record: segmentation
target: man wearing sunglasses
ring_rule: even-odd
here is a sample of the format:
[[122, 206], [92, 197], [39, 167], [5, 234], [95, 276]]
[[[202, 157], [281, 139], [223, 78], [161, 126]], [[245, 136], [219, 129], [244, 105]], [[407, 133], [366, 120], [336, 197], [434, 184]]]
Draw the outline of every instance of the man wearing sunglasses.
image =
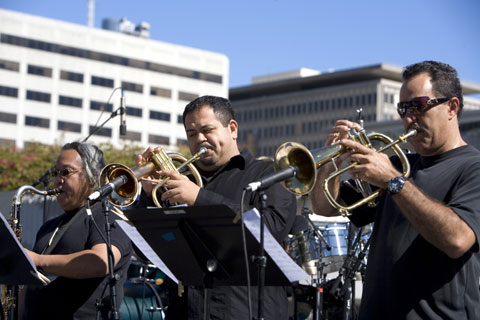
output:
[[[54, 276], [55, 280], [45, 286], [28, 288], [25, 299], [25, 319], [95, 319], [98, 311], [102, 318], [106, 318], [110, 305], [107, 247], [102, 237], [105, 237], [105, 217], [102, 211], [102, 206], [98, 203], [92, 206], [92, 216], [88, 215], [85, 208], [87, 198], [99, 186], [98, 177], [105, 164], [103, 152], [95, 146], [85, 143], [74, 142], [64, 145], [53, 169], [54, 186], [62, 191], [57, 198], [58, 203], [65, 213], [45, 223], [38, 232], [35, 245], [32, 251], [27, 252], [37, 267], [46, 274]], [[115, 266], [114, 272], [120, 277], [116, 285], [117, 307], [119, 309], [123, 296], [123, 284], [126, 278], [132, 249], [130, 241], [120, 228], [112, 227], [111, 240]], [[98, 231], [93, 224], [93, 218], [100, 229]], [[97, 309], [97, 302], [104, 306]], [[112, 223], [115, 217], [110, 217]]]
[[[480, 234], [480, 152], [462, 139], [458, 121], [463, 105], [462, 89], [456, 71], [451, 66], [433, 61], [426, 61], [405, 67], [397, 111], [402, 119], [405, 131], [416, 130], [417, 134], [409, 139], [416, 153], [408, 156], [412, 171], [408, 179], [402, 175], [402, 169], [397, 156], [390, 159], [383, 153], [379, 153], [347, 138], [346, 132], [351, 128], [361, 129], [358, 124], [345, 120], [338, 120], [327, 140], [327, 145], [338, 141], [351, 151], [342, 155], [339, 161], [353, 161], [359, 163], [349, 172], [355, 177], [386, 191], [375, 208], [361, 207], [353, 212], [351, 219], [354, 224], [359, 225], [375, 221], [368, 261], [359, 319], [480, 319], [480, 293], [479, 288], [480, 266], [479, 240]], [[314, 189], [313, 202], [315, 212], [324, 215], [336, 215], [335, 210], [329, 205], [321, 188], [320, 183]], [[356, 201], [358, 196], [338, 179], [332, 184], [338, 200], [348, 204]], [[334, 168], [330, 163], [321, 168], [319, 178], [323, 180]]]

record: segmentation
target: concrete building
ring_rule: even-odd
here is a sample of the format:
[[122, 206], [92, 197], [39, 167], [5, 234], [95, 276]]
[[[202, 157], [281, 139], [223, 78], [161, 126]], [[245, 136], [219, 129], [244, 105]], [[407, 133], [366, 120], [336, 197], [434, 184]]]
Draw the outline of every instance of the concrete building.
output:
[[[230, 96], [240, 127], [239, 144], [248, 148], [257, 156], [273, 156], [277, 147], [285, 141], [294, 141], [302, 143], [310, 150], [323, 146], [325, 138], [337, 119], [357, 120], [358, 114], [356, 110], [361, 108], [365, 126], [367, 132], [387, 123], [389, 129], [398, 128], [398, 134], [402, 129], [396, 110], [396, 105], [399, 100], [402, 68], [385, 64], [376, 65], [325, 73], [302, 70], [255, 78], [252, 85], [230, 89]], [[469, 94], [480, 93], [480, 85], [462, 82], [465, 97], [464, 102], [464, 110], [480, 110], [480, 100], [468, 97]]]
[[106, 30], [90, 28], [85, 26], [0, 9], [0, 143], [15, 143], [19, 148], [32, 141], [50, 144], [82, 140], [95, 130], [95, 126], [107, 120], [120, 105], [121, 87], [124, 91], [126, 102], [127, 136], [120, 136], [119, 129], [120, 116], [114, 118], [87, 140], [94, 143], [111, 142], [116, 148], [131, 142], [142, 146], [161, 145], [174, 149], [177, 144], [184, 143], [186, 138], [181, 115], [186, 104], [196, 97], [207, 94], [228, 97], [229, 60], [225, 55]]

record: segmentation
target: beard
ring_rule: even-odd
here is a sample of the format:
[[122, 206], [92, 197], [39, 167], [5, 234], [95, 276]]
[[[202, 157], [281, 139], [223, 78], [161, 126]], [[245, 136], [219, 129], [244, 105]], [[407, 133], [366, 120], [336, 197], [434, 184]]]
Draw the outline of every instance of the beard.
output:
[[215, 165], [217, 161], [212, 157], [213, 158], [203, 159], [197, 160], [197, 162], [199, 162], [202, 166], [207, 167]]

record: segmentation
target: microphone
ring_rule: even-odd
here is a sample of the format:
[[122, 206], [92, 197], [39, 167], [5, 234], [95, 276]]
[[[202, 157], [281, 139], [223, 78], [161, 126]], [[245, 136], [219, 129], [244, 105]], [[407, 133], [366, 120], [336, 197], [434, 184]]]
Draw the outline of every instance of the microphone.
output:
[[113, 192], [114, 190], [123, 185], [128, 181], [127, 177], [124, 175], [120, 175], [120, 176], [111, 181], [107, 184], [97, 189], [96, 191], [89, 195], [88, 200], [93, 201], [105, 196]]
[[258, 190], [261, 191], [278, 182], [280, 182], [296, 176], [298, 172], [298, 168], [294, 166], [290, 166], [269, 175], [260, 179], [259, 181], [253, 182], [249, 184], [245, 188], [246, 191], [251, 191], [253, 192]]
[[120, 102], [120, 123], [121, 121], [120, 128], [120, 135], [124, 136], [127, 134], [126, 125], [126, 106], [125, 101], [126, 103], [124, 92], [123, 88]]

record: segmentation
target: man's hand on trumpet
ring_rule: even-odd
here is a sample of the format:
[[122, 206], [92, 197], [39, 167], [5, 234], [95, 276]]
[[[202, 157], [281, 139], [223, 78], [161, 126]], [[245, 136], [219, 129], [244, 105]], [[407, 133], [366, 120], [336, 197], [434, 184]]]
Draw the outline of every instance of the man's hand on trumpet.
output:
[[337, 142], [338, 141], [349, 138], [348, 137], [348, 133], [352, 128], [358, 131], [362, 129], [362, 127], [357, 123], [351, 121], [345, 120], [337, 120], [334, 127], [332, 128], [330, 133], [327, 137], [325, 144], [327, 146]]
[[163, 192], [161, 196], [161, 201], [168, 201], [172, 206], [179, 203], [186, 204], [190, 206], [194, 205], [196, 199], [198, 195], [200, 188], [197, 184], [191, 181], [188, 177], [177, 172], [164, 170], [157, 172], [161, 175], [162, 179], [168, 179], [164, 185], [168, 190]]
[[389, 179], [400, 176], [401, 174], [392, 164], [387, 154], [379, 152], [372, 148], [369, 148], [361, 144], [350, 139], [343, 139], [339, 143], [351, 151], [345, 153], [349, 156], [345, 160], [358, 163], [353, 168], [348, 171], [353, 178], [362, 180], [370, 184], [386, 190]]

